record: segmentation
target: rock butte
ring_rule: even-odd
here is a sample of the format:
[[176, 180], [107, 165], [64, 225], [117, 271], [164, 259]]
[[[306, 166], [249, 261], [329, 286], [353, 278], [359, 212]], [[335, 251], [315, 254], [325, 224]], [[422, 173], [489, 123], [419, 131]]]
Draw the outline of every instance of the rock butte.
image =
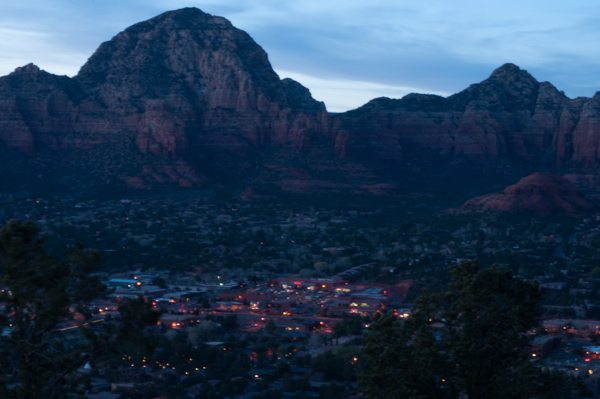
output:
[[572, 215], [588, 213], [596, 210], [596, 205], [581, 197], [574, 186], [565, 178], [548, 173], [537, 172], [522, 179], [517, 183], [506, 188], [503, 193], [486, 195], [471, 199], [464, 203], [460, 209], [462, 211], [480, 212], [491, 211], [528, 211], [547, 214], [554, 213], [564, 213]]

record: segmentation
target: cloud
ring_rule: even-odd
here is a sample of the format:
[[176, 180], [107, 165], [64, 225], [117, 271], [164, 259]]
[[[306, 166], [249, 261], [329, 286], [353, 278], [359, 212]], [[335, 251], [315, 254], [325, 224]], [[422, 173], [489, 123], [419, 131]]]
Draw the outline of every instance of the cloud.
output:
[[[326, 99], [325, 103], [329, 112], [342, 112], [349, 109], [353, 109], [363, 105], [372, 99], [380, 97], [400, 98], [410, 93], [427, 91], [420, 88], [379, 84], [371, 82], [364, 82], [353, 80], [322, 79], [316, 77], [278, 69], [277, 73], [282, 78], [289, 77], [310, 88], [313, 98], [322, 101]], [[435, 93], [429, 93], [446, 96], [451, 93], [440, 92]]]
[[[367, 3], [360, 1], [319, 1], [287, 2], [274, 7], [271, 1], [242, 2], [242, 6], [236, 7], [237, 1], [197, 1], [198, 5], [231, 12], [224, 15], [242, 29], [247, 30], [268, 53], [275, 68], [313, 75], [318, 71], [322, 76], [397, 85], [416, 85], [429, 90], [456, 91], [489, 75], [492, 70], [507, 62], [512, 62], [527, 69], [539, 70], [542, 75], [551, 75], [552, 66], [561, 63], [566, 67], [582, 69], [581, 61], [588, 65], [597, 65], [600, 61], [600, 55], [590, 54], [599, 39], [599, 24], [590, 17], [598, 15], [599, 7], [593, 2], [585, 1], [570, 5], [533, 1], [526, 2], [513, 0], [496, 3], [463, 0], [453, 1], [428, 1], [427, 5], [406, 1], [375, 1]], [[592, 82], [591, 68], [584, 68], [588, 80]]]
[[4, 54], [2, 62], [0, 66], [0, 75], [4, 75], [11, 72], [16, 68], [30, 63], [34, 63], [43, 69], [60, 74], [72, 75], [77, 72], [81, 64], [83, 64], [89, 55], [66, 46], [63, 42], [56, 40], [51, 33], [40, 31], [35, 31], [20, 29], [4, 28], [0, 28], [0, 53]]
[[[81, 2], [66, 0], [23, 0], [5, 4], [0, 18], [0, 76], [31, 61], [52, 73], [73, 75], [99, 45], [127, 27], [169, 10], [192, 6], [228, 19], [237, 27], [248, 32], [267, 52], [275, 70], [311, 77], [310, 83], [304, 83], [312, 90], [311, 83], [324, 88], [326, 80], [333, 82], [320, 98], [331, 108], [342, 109], [343, 98], [335, 97], [339, 91], [336, 81], [365, 93], [364, 84], [371, 84], [375, 95], [385, 88], [414, 88], [419, 91], [454, 93], [489, 76], [492, 70], [509, 61], [529, 70], [537, 79], [550, 81], [569, 95], [592, 95], [600, 86], [597, 71], [600, 64], [600, 54], [594, 51], [600, 39], [600, 4], [595, 0], [579, 0], [572, 3], [512, 0], [500, 2], [484, 2], [477, 0], [429, 0], [424, 3], [405, 0], [304, 0], [300, 2], [272, 0], [91, 0]], [[356, 106], [355, 97], [347, 94], [347, 109]]]

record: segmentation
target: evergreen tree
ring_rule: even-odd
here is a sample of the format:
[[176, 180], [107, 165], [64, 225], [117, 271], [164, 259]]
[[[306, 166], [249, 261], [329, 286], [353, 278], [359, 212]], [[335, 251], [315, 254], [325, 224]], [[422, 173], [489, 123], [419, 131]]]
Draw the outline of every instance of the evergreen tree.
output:
[[0, 257], [2, 290], [0, 300], [6, 306], [3, 313], [2, 356], [2, 373], [6, 378], [5, 384], [0, 384], [0, 389], [5, 390], [3, 397], [17, 397], [25, 399], [58, 397], [59, 389], [64, 382], [66, 375], [86, 361], [80, 348], [81, 342], [67, 338], [68, 334], [58, 325], [67, 319], [71, 311], [77, 311], [89, 318], [89, 314], [83, 310], [85, 303], [104, 292], [106, 288], [98, 279], [89, 275], [99, 264], [99, 256], [78, 246], [64, 260], [57, 260], [44, 250], [36, 228], [32, 222], [11, 221], [0, 229]]
[[462, 264], [451, 269], [451, 281], [446, 289], [434, 294], [427, 293], [414, 302], [412, 314], [405, 320], [390, 314], [377, 318], [364, 335], [364, 351], [372, 368], [361, 376], [360, 382], [366, 397], [374, 399], [405, 398], [465, 398], [469, 399], [526, 398], [543, 395], [544, 375], [530, 360], [526, 348], [531, 336], [524, 333], [539, 325], [542, 294], [536, 286], [512, 277], [511, 272], [495, 266], [481, 270], [477, 262]]
[[[92, 356], [124, 339], [132, 340], [133, 331], [139, 332], [141, 327], [156, 321], [157, 314], [149, 318], [151, 310], [136, 301], [131, 302], [140, 313], [120, 308], [122, 315], [121, 327], [111, 337], [92, 332], [89, 323], [92, 315], [87, 305], [94, 299], [105, 294], [108, 290], [93, 273], [100, 265], [100, 256], [95, 252], [86, 250], [79, 244], [62, 259], [56, 259], [43, 248], [43, 239], [38, 236], [38, 231], [33, 223], [13, 220], [0, 228], [0, 281], [2, 285], [0, 301], [5, 306], [0, 315], [0, 379], [0, 398], [39, 399], [63, 398], [67, 395], [66, 384], [71, 373], [86, 363]], [[73, 325], [66, 326], [62, 323], [70, 319], [77, 322]]]

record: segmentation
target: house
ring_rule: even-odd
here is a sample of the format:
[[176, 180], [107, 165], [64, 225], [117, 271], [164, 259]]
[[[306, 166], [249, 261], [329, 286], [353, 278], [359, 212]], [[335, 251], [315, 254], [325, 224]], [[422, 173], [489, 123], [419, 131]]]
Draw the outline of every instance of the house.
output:
[[547, 357], [550, 354], [560, 345], [561, 341], [560, 337], [552, 336], [539, 336], [534, 339], [531, 344], [530, 352], [532, 357], [543, 358]]
[[166, 328], [175, 328], [175, 329], [188, 327], [193, 325], [201, 321], [200, 316], [188, 315], [180, 315], [168, 314], [164, 313], [166, 314], [162, 314], [157, 324]]
[[566, 290], [567, 286], [567, 282], [565, 281], [561, 281], [563, 282], [548, 282], [539, 284], [539, 288], [544, 288], [548, 290], [562, 291]]
[[123, 288], [132, 288], [136, 286], [140, 286], [142, 285], [141, 281], [140, 281], [133, 279], [119, 279], [113, 278], [108, 281], [108, 285], [109, 287], [118, 288], [116, 287]]

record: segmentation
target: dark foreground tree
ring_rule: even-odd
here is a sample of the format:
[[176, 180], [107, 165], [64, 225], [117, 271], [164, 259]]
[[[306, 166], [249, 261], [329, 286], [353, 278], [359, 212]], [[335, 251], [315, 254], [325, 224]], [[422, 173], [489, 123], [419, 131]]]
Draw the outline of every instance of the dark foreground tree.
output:
[[[11, 221], [0, 229], [0, 279], [1, 283], [0, 302], [5, 307], [0, 314], [0, 328], [2, 332], [0, 339], [0, 397], [7, 398], [36, 399], [58, 398], [66, 396], [65, 383], [72, 372], [83, 365], [92, 355], [105, 348], [114, 340], [129, 333], [124, 331], [117, 332], [111, 337], [93, 333], [89, 323], [91, 316], [87, 306], [90, 301], [106, 293], [106, 288], [97, 277], [91, 274], [100, 266], [99, 255], [78, 245], [63, 259], [56, 259], [44, 250], [37, 229], [32, 222]], [[77, 315], [75, 324], [63, 324], [73, 316]], [[123, 324], [126, 329], [131, 326], [129, 322]]]
[[364, 351], [372, 368], [360, 377], [361, 386], [366, 396], [371, 399], [412, 398], [446, 398], [485, 399], [527, 398], [544, 396], [547, 375], [541, 372], [531, 361], [526, 349], [531, 336], [524, 333], [539, 325], [542, 294], [536, 286], [512, 277], [512, 272], [495, 267], [480, 269], [477, 262], [461, 264], [451, 269], [451, 282], [445, 290], [434, 294], [426, 294], [414, 302], [412, 313], [407, 319], [399, 319], [391, 313], [376, 319], [364, 336]]

